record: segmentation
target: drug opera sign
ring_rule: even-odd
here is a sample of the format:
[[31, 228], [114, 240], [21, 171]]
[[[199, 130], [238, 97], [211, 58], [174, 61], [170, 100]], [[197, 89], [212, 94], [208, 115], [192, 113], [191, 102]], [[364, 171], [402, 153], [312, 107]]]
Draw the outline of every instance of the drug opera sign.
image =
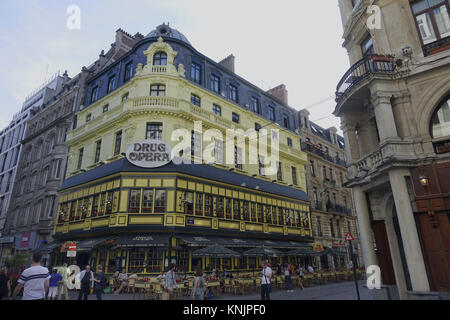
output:
[[171, 161], [171, 146], [167, 143], [163, 141], [150, 139], [148, 140], [144, 140], [133, 143], [126, 152], [126, 156], [129, 162], [139, 167], [148, 168], [154, 168], [161, 167], [167, 164]]

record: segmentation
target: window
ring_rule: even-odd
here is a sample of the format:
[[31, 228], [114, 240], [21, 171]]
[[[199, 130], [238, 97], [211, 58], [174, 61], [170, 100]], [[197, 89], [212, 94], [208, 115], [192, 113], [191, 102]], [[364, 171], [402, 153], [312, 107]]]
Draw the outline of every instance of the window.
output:
[[127, 101], [129, 97], [129, 93], [128, 92], [122, 96], [122, 102], [123, 102]]
[[233, 101], [237, 103], [238, 103], [238, 88], [235, 86], [231, 84], [229, 86], [229, 98]]
[[112, 92], [115, 88], [116, 84], [115, 85], [116, 76], [115, 75], [111, 76], [108, 80], [108, 84], [107, 93], [108, 93]]
[[374, 54], [375, 52], [373, 44], [373, 40], [370, 34], [365, 39], [361, 44], [361, 48], [362, 50], [363, 56], [366, 56], [370, 54]]
[[236, 146], [235, 146], [234, 150], [235, 160], [235, 168], [242, 170], [243, 169], [242, 160], [242, 149]]
[[240, 220], [240, 201], [236, 199], [233, 199], [233, 216], [235, 220]]
[[275, 121], [276, 119], [275, 115], [275, 111], [274, 107], [270, 106], [268, 108], [268, 112], [269, 118], [271, 121]]
[[296, 167], [292, 167], [292, 176], [293, 184], [297, 186], [298, 185], [297, 178], [297, 172]]
[[42, 181], [42, 185], [45, 185], [46, 183], [49, 179], [50, 178], [49, 174], [50, 168], [48, 165], [44, 170], [43, 172]]
[[330, 231], [332, 239], [333, 238], [335, 238], [335, 234], [333, 222], [332, 220], [329, 221], [330, 227]]
[[163, 126], [163, 124], [161, 123], [147, 123], [146, 134], [146, 139], [149, 139], [162, 140]]
[[432, 138], [438, 138], [444, 137], [450, 135], [450, 95], [444, 101], [437, 109], [434, 114], [432, 118]]
[[84, 148], [80, 148], [82, 149], [79, 149], [78, 159], [77, 168], [79, 170], [81, 169], [82, 165], [83, 156]]
[[201, 84], [201, 67], [199, 64], [192, 62], [191, 65], [191, 80], [197, 83]]
[[62, 159], [57, 159], [56, 162], [55, 175], [55, 179], [59, 179], [61, 177], [61, 173]]
[[97, 86], [93, 88], [91, 92], [90, 102], [92, 103], [96, 101], [97, 100], [98, 92], [98, 86]]
[[330, 180], [333, 181], [334, 181], [333, 170], [331, 167], [329, 170], [330, 176]]
[[264, 168], [264, 156], [261, 156], [261, 154], [258, 158], [259, 174], [260, 176], [264, 176], [265, 175]]
[[103, 109], [103, 113], [107, 112], [108, 110], [109, 112], [109, 105], [108, 104], [104, 106]]
[[218, 94], [222, 93], [221, 92], [220, 85], [220, 78], [217, 76], [213, 74], [211, 74], [210, 79], [210, 87], [212, 91]]
[[322, 228], [321, 223], [320, 217], [317, 217], [317, 228], [318, 236], [321, 237], [323, 236]]
[[216, 211], [217, 217], [222, 218], [224, 218], [224, 197], [217, 197], [216, 200]]
[[262, 126], [258, 123], [255, 123], [255, 131], [258, 132], [260, 131], [261, 127]]
[[199, 107], [201, 106], [201, 101], [200, 97], [197, 96], [193, 94], [191, 94], [191, 104], [192, 104]]
[[260, 112], [260, 108], [259, 99], [255, 97], [251, 97], [250, 101], [251, 103], [251, 110], [254, 112], [259, 114]]
[[184, 213], [193, 215], [193, 205], [194, 193], [190, 192], [185, 192], [184, 197]]
[[140, 209], [140, 201], [141, 191], [140, 189], [138, 190], [130, 190], [129, 208], [129, 212], [132, 213], [139, 213]]
[[166, 210], [166, 190], [156, 190], [155, 195], [155, 205], [154, 212], [157, 213], [164, 213]]
[[315, 170], [315, 168], [314, 161], [310, 161], [310, 168], [312, 177], [316, 177]]
[[293, 146], [292, 139], [291, 138], [287, 138], [287, 143], [288, 147], [292, 147]]
[[215, 147], [214, 151], [215, 163], [218, 164], [223, 164], [224, 162], [223, 141], [221, 140], [215, 139]]
[[279, 181], [283, 181], [282, 168], [282, 163], [277, 161], [277, 180]]
[[207, 194], [205, 196], [205, 206], [204, 215], [209, 217], [213, 216], [213, 205], [212, 196], [211, 196]]
[[421, 0], [411, 3], [411, 7], [415, 18], [417, 27], [423, 44], [426, 45], [450, 36], [450, 26], [449, 5], [447, 0]]
[[163, 258], [164, 251], [159, 248], [155, 247], [153, 247], [148, 249], [147, 255], [148, 263], [147, 268], [147, 272], [159, 272], [162, 270]]
[[232, 115], [232, 121], [238, 124], [240, 123], [240, 116], [237, 114], [233, 112]]
[[146, 249], [144, 248], [132, 248], [129, 254], [129, 260], [128, 269], [130, 273], [144, 273], [145, 253]]
[[191, 134], [191, 156], [201, 158], [202, 154], [202, 135], [199, 133], [192, 131]]
[[162, 84], [154, 84], [156, 85], [151, 85], [150, 90], [150, 96], [165, 96], [166, 94], [166, 86]]
[[153, 211], [153, 189], [145, 189], [143, 190], [142, 207], [142, 213], [152, 213]]
[[95, 155], [94, 163], [98, 163], [100, 161], [101, 145], [102, 141], [100, 140], [96, 142], [96, 146]]
[[90, 122], [92, 119], [92, 115], [90, 114], [89, 113], [86, 117], [86, 122]]
[[284, 127], [289, 129], [290, 128], [289, 119], [289, 118], [286, 114], [283, 118], [283, 123]]
[[245, 221], [250, 221], [250, 213], [249, 202], [247, 201], [243, 201], [243, 217]]
[[119, 155], [121, 150], [122, 136], [122, 131], [116, 133], [115, 141], [114, 152], [114, 156], [115, 156]]
[[215, 104], [213, 104], [213, 108], [212, 109], [213, 113], [219, 116], [221, 116], [222, 115], [221, 111], [221, 107]]
[[323, 169], [323, 178], [327, 180], [328, 180], [326, 167], [324, 165], [322, 169]]
[[167, 65], [167, 54], [164, 52], [158, 52], [154, 55], [153, 60], [153, 65], [158, 66], [163, 66]]
[[203, 194], [201, 193], [197, 193], [195, 194], [196, 196], [195, 211], [195, 215], [202, 216], [203, 214]]
[[126, 82], [130, 80], [132, 78], [133, 74], [133, 64], [134, 63], [130, 62], [125, 65], [125, 69], [124, 82]]

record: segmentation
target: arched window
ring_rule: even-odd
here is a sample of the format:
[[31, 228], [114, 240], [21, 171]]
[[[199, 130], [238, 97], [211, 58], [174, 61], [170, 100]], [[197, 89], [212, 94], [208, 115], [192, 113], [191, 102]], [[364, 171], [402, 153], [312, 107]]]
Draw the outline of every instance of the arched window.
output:
[[167, 65], [167, 54], [164, 52], [158, 52], [154, 55], [153, 60], [153, 65]]
[[437, 109], [434, 114], [432, 118], [432, 138], [439, 138], [447, 136], [450, 136], [450, 96], [447, 96]]

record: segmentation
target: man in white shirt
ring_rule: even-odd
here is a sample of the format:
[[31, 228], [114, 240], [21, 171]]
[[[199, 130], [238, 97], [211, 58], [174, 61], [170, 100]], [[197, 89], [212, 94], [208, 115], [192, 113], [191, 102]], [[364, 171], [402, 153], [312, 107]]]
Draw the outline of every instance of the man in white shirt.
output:
[[314, 270], [312, 266], [310, 264], [308, 267], [308, 272], [313, 273], [314, 273]]
[[40, 262], [42, 257], [42, 253], [34, 253], [32, 257], [32, 266], [29, 268], [23, 271], [18, 280], [18, 283], [11, 298], [12, 300], [20, 292], [23, 286], [24, 290], [22, 300], [45, 300], [46, 294], [49, 288], [49, 280], [51, 277], [47, 268], [40, 266]]
[[264, 260], [262, 264], [262, 269], [261, 273], [262, 277], [261, 282], [261, 296], [262, 300], [270, 300], [271, 283], [270, 280], [272, 276], [272, 270], [269, 266], [268, 268], [268, 264], [267, 260]]

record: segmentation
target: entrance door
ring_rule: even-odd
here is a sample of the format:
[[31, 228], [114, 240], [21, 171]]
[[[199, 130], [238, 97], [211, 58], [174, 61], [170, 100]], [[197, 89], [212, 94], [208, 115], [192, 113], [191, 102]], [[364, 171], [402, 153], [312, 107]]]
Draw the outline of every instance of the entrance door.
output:
[[441, 213], [436, 213], [434, 218], [429, 217], [427, 213], [419, 213], [415, 214], [417, 227], [421, 243], [423, 256], [424, 258], [431, 289], [433, 291], [442, 291], [440, 292], [450, 291], [450, 212], [439, 212]]
[[384, 220], [379, 221], [372, 221], [372, 227], [375, 238], [377, 250], [376, 254], [380, 265], [382, 280], [384, 285], [396, 285], [395, 275], [394, 273], [388, 239]]
[[[77, 264], [82, 270], [86, 267], [85, 266], [89, 264], [90, 253], [83, 253], [77, 252], [76, 261], [77, 259]], [[92, 269], [92, 266], [91, 267]]]

